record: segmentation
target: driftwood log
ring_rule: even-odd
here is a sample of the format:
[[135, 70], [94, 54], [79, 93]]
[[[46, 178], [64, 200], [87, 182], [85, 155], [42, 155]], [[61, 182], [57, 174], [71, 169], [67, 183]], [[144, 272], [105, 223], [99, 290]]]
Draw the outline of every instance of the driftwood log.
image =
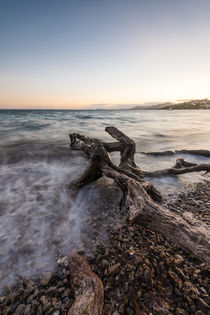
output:
[[[149, 229], [162, 234], [169, 240], [175, 243], [205, 262], [208, 268], [210, 265], [210, 232], [208, 228], [204, 223], [197, 221], [189, 215], [180, 216], [170, 211], [161, 205], [162, 196], [158, 190], [151, 184], [145, 181], [144, 176], [158, 176], [177, 175], [192, 172], [199, 172], [203, 171], [206, 173], [210, 172], [210, 164], [197, 164], [188, 162], [183, 159], [177, 159], [175, 165], [171, 168], [149, 172], [144, 171], [135, 164], [134, 157], [136, 150], [135, 142], [115, 127], [106, 127], [105, 130], [117, 141], [108, 143], [98, 139], [91, 138], [75, 133], [69, 135], [70, 139], [70, 149], [84, 152], [89, 158], [89, 163], [82, 176], [77, 179], [71, 186], [72, 189], [76, 189], [96, 180], [104, 175], [113, 179], [120, 189], [121, 195], [119, 204], [120, 208], [126, 205], [128, 209], [128, 218], [131, 222], [142, 225]], [[121, 155], [119, 167], [112, 163], [109, 152], [119, 151]]]
[[92, 272], [90, 267], [85, 258], [77, 253], [76, 252], [72, 252], [69, 257], [69, 268], [71, 276], [71, 286], [74, 291], [75, 298], [73, 304], [69, 310], [68, 315], [100, 315], [102, 314], [104, 298], [104, 293], [103, 284], [101, 280], [97, 275]]
[[[136, 150], [135, 142], [120, 131], [114, 127], [108, 127], [104, 130], [118, 141], [108, 143], [98, 139], [90, 138], [80, 134], [75, 133], [69, 135], [70, 139], [70, 149], [84, 152], [89, 157], [89, 163], [84, 173], [74, 182], [69, 186], [74, 195], [80, 187], [98, 179], [104, 175], [113, 179], [120, 189], [121, 193], [119, 204], [119, 208], [126, 207], [128, 210], [128, 218], [131, 222], [142, 225], [158, 233], [165, 235], [167, 239], [175, 243], [205, 262], [208, 269], [210, 265], [210, 232], [208, 228], [205, 224], [194, 219], [191, 214], [185, 213], [182, 217], [170, 211], [161, 205], [162, 197], [159, 191], [150, 183], [145, 181], [144, 177], [165, 176], [171, 175], [175, 176], [180, 174], [203, 171], [206, 173], [210, 172], [210, 164], [197, 164], [188, 162], [181, 158], [177, 159], [175, 165], [171, 168], [149, 172], [145, 172], [135, 164], [134, 157]], [[71, 284], [75, 294], [75, 301], [69, 311], [68, 315], [80, 314], [93, 315], [98, 315], [102, 314], [103, 306], [103, 285], [100, 279], [91, 270], [86, 260], [81, 256], [75, 253], [70, 255], [69, 262], [71, 277]], [[119, 167], [112, 162], [108, 152], [119, 151], [121, 156]], [[200, 150], [193, 153], [208, 156], [209, 151]], [[175, 154], [167, 151], [160, 154]], [[151, 154], [157, 155], [157, 151]]]

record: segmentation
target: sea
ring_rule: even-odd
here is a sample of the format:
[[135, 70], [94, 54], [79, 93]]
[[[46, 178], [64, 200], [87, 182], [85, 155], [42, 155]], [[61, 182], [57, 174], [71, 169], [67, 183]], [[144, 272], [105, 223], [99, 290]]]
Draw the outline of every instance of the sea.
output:
[[[155, 156], [144, 154], [146, 152], [157, 152], [186, 149], [205, 149], [210, 150], [210, 110], [61, 110], [0, 110], [0, 291], [7, 284], [15, 284], [19, 278], [36, 277], [47, 271], [53, 272], [59, 257], [67, 255], [72, 248], [81, 248], [85, 252], [93, 252], [98, 241], [106, 239], [106, 232], [108, 227], [116, 227], [122, 223], [122, 215], [112, 214], [112, 205], [117, 205], [118, 191], [109, 179], [104, 178], [81, 189], [75, 199], [69, 190], [69, 184], [82, 174], [89, 161], [83, 153], [76, 151], [71, 151], [69, 145], [69, 133], [78, 133], [112, 142], [114, 141], [105, 131], [106, 126], [115, 126], [135, 141], [137, 146], [135, 161], [143, 170], [156, 170], [173, 166], [177, 157], [183, 157], [187, 160], [198, 163], [210, 163], [210, 158], [185, 154], [178, 154], [166, 156]], [[186, 191], [193, 188], [196, 183], [206, 179], [200, 174], [191, 173], [183, 175], [149, 179], [161, 192], [165, 198], [175, 198], [182, 191]], [[115, 163], [119, 163], [119, 153], [115, 152], [110, 155]], [[93, 232], [93, 226], [98, 227]], [[89, 238], [92, 245], [88, 245]]]

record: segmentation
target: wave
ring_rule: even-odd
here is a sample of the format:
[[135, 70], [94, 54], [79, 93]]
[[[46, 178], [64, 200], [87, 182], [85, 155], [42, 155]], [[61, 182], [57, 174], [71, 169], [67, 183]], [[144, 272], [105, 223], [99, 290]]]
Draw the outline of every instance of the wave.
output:
[[[83, 172], [88, 162], [84, 154], [74, 151], [70, 151], [68, 133], [73, 132], [79, 132], [91, 137], [97, 137], [113, 143], [113, 139], [103, 130], [105, 126], [113, 124], [134, 139], [137, 144], [137, 152], [144, 151], [161, 151], [183, 149], [209, 149], [210, 111], [204, 113], [189, 112], [187, 123], [183, 113], [172, 113], [145, 111], [134, 112], [126, 111], [66, 111], [0, 111], [0, 174], [1, 178], [0, 185], [0, 268], [2, 272], [0, 279], [1, 284], [13, 282], [18, 274], [26, 277], [44, 270], [52, 270], [60, 249], [64, 254], [73, 246], [84, 246], [89, 248], [86, 242], [92, 238], [99, 239], [106, 236], [106, 229], [110, 222], [121, 222], [120, 213], [113, 215], [113, 207], [118, 200], [118, 193], [111, 183], [104, 178], [84, 188], [80, 192], [76, 201], [72, 201], [68, 185]], [[201, 177], [197, 174], [189, 174], [178, 177], [161, 178], [152, 180], [155, 186], [164, 194], [174, 193], [184, 189], [191, 182], [201, 181]], [[163, 157], [146, 156], [138, 152], [135, 161], [142, 169], [151, 170], [165, 168], [174, 164], [175, 156]], [[113, 161], [117, 163], [119, 157], [119, 153], [111, 153]], [[199, 157], [187, 156], [193, 162], [199, 161]], [[99, 230], [93, 231], [94, 224]], [[197, 120], [199, 125], [193, 123]]]

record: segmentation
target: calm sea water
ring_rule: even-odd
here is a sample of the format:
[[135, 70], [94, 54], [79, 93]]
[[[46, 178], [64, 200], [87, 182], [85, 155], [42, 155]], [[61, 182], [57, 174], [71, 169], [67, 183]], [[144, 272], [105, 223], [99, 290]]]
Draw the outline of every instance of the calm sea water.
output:
[[[84, 225], [83, 217], [91, 217], [91, 209], [101, 211], [101, 202], [106, 203], [107, 198], [103, 199], [105, 186], [111, 187], [109, 182], [90, 185], [81, 190], [76, 201], [72, 202], [67, 186], [83, 171], [87, 164], [87, 159], [80, 152], [70, 152], [68, 133], [76, 132], [110, 141], [114, 141], [104, 130], [106, 126], [115, 126], [135, 140], [137, 144], [136, 163], [145, 170], [153, 170], [173, 166], [176, 156], [162, 157], [146, 156], [139, 152], [161, 151], [183, 149], [210, 149], [210, 110], [194, 111], [131, 111], [126, 110], [118, 111], [81, 111], [1, 110], [0, 115], [0, 257], [0, 287], [9, 282], [14, 282], [18, 274], [25, 277], [46, 270], [53, 270], [55, 263], [55, 258], [62, 254], [66, 254], [72, 246], [83, 246], [82, 233]], [[177, 177], [153, 179], [153, 183], [166, 195], [185, 189], [190, 184], [203, 180], [199, 174], [190, 174]], [[186, 160], [200, 162], [210, 162], [208, 158], [185, 155]], [[104, 237], [106, 226], [101, 225], [101, 229], [99, 225], [97, 238]], [[92, 220], [85, 223], [91, 238]], [[118, 153], [113, 153], [112, 158], [116, 163], [119, 158]], [[107, 224], [113, 223], [107, 219]], [[115, 224], [119, 220], [115, 217]]]

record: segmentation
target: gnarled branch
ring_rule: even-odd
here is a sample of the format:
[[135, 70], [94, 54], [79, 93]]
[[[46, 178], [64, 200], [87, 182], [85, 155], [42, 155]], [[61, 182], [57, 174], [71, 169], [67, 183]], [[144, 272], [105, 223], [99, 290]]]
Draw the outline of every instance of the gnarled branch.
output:
[[[156, 176], [175, 175], [198, 171], [210, 172], [210, 164], [197, 164], [188, 162], [182, 159], [178, 159], [173, 167], [165, 170], [150, 172], [143, 171], [136, 165], [134, 159], [135, 149], [135, 142], [120, 131], [114, 127], [107, 127], [105, 130], [118, 141], [115, 149], [121, 153], [121, 158], [119, 167], [113, 164], [106, 148], [107, 144], [100, 140], [96, 139], [92, 139], [76, 134], [70, 135], [71, 142], [70, 147], [74, 150], [80, 150], [86, 153], [89, 157], [89, 164], [83, 175], [74, 183], [79, 187], [96, 179], [103, 175], [112, 178], [119, 187], [122, 193], [120, 202], [120, 206], [126, 203], [128, 204], [128, 216], [129, 220], [137, 224], [141, 224], [148, 228], [153, 230], [158, 233], [164, 234], [167, 238], [190, 252], [210, 265], [210, 232], [205, 224], [201, 222], [196, 222], [189, 217], [183, 217], [171, 212], [159, 204], [162, 198], [160, 193], [155, 188], [152, 184], [145, 182], [143, 176]], [[116, 146], [112, 144], [112, 147]]]
[[151, 172], [143, 171], [143, 175], [146, 176], [153, 177], [157, 177], [171, 175], [177, 175], [194, 172], [198, 172], [205, 171], [206, 173], [210, 172], [210, 164], [204, 164], [206, 163], [199, 164], [188, 162], [181, 158], [180, 158], [176, 160], [176, 164], [171, 168], [160, 170], [153, 171]]

